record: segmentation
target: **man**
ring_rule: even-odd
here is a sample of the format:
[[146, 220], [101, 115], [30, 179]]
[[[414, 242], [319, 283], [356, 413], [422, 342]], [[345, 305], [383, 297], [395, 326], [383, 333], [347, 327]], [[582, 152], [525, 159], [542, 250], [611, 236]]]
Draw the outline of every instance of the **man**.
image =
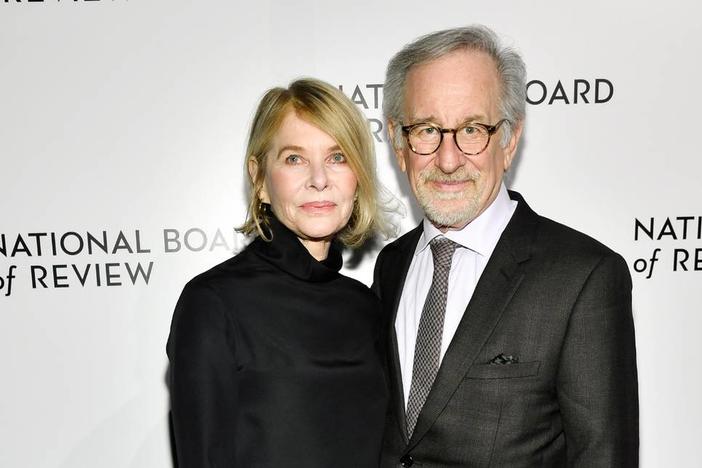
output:
[[432, 33], [406, 46], [389, 63], [384, 91], [384, 111], [399, 167], [404, 172], [425, 217], [421, 225], [384, 248], [376, 263], [374, 287], [381, 299], [388, 322], [388, 361], [392, 399], [385, 432], [381, 467], [638, 467], [638, 408], [636, 363], [631, 306], [631, 279], [624, 259], [592, 238], [535, 214], [518, 192], [508, 192], [502, 181], [515, 156], [525, 117], [525, 68], [517, 52], [501, 47], [492, 30], [477, 26]]

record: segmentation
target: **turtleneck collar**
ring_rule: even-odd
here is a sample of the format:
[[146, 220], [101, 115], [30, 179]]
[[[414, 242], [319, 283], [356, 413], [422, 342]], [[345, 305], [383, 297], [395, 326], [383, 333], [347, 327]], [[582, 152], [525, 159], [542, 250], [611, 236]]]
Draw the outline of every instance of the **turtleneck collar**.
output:
[[251, 247], [258, 256], [291, 275], [306, 281], [317, 282], [329, 281], [339, 276], [339, 271], [343, 263], [339, 243], [335, 240], [331, 243], [327, 258], [322, 261], [318, 261], [312, 256], [299, 239], [296, 234], [289, 229], [273, 215], [269, 208], [267, 212], [272, 239], [269, 243], [258, 237], [252, 242]]

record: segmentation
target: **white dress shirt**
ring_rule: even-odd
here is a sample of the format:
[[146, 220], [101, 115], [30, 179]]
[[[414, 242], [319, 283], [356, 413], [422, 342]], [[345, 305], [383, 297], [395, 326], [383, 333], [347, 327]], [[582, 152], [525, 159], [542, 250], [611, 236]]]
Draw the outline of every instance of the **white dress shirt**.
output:
[[449, 277], [449, 282], [440, 356], [442, 360], [470, 300], [480, 277], [501, 235], [515, 211], [517, 203], [509, 198], [506, 188], [502, 183], [497, 197], [487, 209], [461, 230], [442, 233], [426, 217], [423, 221], [423, 232], [416, 247], [403, 288], [395, 323], [405, 402], [407, 404], [411, 383], [417, 333], [424, 304], [431, 285], [433, 273], [433, 257], [428, 243], [437, 236], [443, 236], [459, 244], [453, 256]]

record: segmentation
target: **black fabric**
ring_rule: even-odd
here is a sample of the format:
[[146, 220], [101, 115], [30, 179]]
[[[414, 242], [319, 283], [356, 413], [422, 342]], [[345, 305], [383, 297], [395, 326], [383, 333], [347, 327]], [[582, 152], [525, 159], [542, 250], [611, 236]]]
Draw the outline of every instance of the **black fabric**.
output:
[[312, 257], [293, 233], [273, 217], [271, 224], [273, 242], [256, 239], [240, 254], [191, 280], [186, 286], [176, 306], [167, 347], [170, 364], [168, 381], [171, 393], [171, 409], [179, 468], [228, 467], [244, 468], [293, 467], [317, 468], [344, 467], [370, 468], [378, 465], [387, 395], [377, 344], [381, 332], [379, 303], [373, 294], [361, 283], [339, 274], [342, 263], [339, 247], [332, 245], [327, 260], [319, 262]]

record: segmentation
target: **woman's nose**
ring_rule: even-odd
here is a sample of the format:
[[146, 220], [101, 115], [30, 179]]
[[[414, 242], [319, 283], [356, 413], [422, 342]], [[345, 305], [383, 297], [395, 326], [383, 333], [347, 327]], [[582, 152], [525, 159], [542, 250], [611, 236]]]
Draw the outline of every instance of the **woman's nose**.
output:
[[322, 164], [312, 164], [310, 167], [310, 172], [309, 176], [308, 187], [313, 188], [320, 191], [325, 189], [328, 185], [329, 179], [328, 180], [327, 168]]

